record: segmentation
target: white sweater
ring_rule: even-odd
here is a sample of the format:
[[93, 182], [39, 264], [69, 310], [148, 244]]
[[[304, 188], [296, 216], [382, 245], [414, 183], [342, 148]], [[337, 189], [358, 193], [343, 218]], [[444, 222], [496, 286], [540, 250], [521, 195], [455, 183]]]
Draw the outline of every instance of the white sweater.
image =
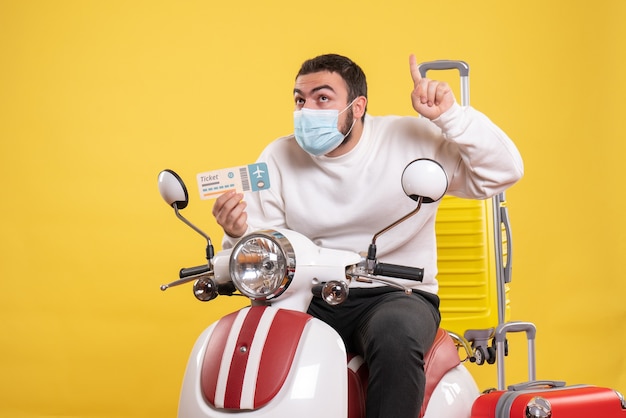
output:
[[[354, 149], [339, 157], [311, 156], [300, 148], [292, 135], [277, 139], [265, 148], [257, 161], [267, 163], [271, 187], [267, 190], [246, 194], [249, 231], [275, 227], [287, 228], [300, 232], [322, 247], [365, 252], [375, 233], [415, 209], [416, 203], [404, 194], [400, 179], [405, 166], [415, 159], [424, 157], [436, 160], [444, 167], [449, 179], [448, 194], [468, 198], [484, 199], [501, 192], [521, 178], [524, 172], [521, 156], [512, 141], [484, 115], [472, 108], [456, 105], [432, 122], [422, 117], [376, 116], [366, 115], [362, 136]], [[424, 282], [402, 281], [407, 286], [434, 293], [438, 290], [437, 280], [436, 239], [434, 228], [437, 203], [423, 205], [418, 214], [378, 238], [378, 261], [424, 268]], [[230, 248], [237, 240], [225, 235], [223, 247]], [[353, 282], [352, 286], [369, 286]]]

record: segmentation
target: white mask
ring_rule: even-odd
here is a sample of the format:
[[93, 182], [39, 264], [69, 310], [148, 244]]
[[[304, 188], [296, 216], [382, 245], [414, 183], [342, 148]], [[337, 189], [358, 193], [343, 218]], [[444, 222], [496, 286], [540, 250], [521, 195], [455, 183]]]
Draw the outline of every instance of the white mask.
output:
[[327, 154], [337, 148], [348, 135], [354, 126], [356, 119], [354, 119], [349, 131], [345, 135], [338, 130], [338, 119], [339, 115], [351, 107], [356, 100], [355, 98], [349, 105], [340, 112], [335, 109], [313, 109], [303, 108], [294, 112], [294, 133], [296, 140], [300, 147], [310, 154], [315, 156]]

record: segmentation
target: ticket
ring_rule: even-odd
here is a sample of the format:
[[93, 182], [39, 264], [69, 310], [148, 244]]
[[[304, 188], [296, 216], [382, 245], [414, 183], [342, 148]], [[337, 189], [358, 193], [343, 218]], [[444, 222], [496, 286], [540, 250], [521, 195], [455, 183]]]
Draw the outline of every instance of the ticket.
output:
[[226, 192], [233, 190], [237, 192], [257, 191], [269, 189], [270, 185], [269, 176], [266, 164], [261, 162], [253, 164], [205, 172], [197, 174], [197, 183], [199, 188], [200, 198], [204, 200], [216, 198]]

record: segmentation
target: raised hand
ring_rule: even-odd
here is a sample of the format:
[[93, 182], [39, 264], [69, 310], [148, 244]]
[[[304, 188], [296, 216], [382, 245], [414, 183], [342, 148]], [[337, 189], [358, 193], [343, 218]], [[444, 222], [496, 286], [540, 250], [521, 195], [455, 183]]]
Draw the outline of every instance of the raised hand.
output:
[[414, 88], [411, 94], [411, 98], [414, 109], [421, 115], [431, 120], [435, 119], [452, 107], [456, 100], [450, 87], [446, 82], [442, 82], [422, 77], [419, 71], [417, 61], [415, 56], [412, 53], [409, 58], [410, 70], [414, 84]]

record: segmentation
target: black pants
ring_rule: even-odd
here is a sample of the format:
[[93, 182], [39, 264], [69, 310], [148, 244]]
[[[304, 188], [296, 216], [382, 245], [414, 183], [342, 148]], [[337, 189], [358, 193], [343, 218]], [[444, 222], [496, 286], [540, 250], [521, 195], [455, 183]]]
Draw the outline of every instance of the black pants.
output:
[[329, 324], [339, 333], [346, 345], [348, 352], [357, 353], [363, 356], [369, 368], [369, 377], [366, 410], [366, 418], [417, 418], [424, 398], [425, 378], [423, 357], [433, 343], [440, 321], [439, 298], [431, 293], [414, 291], [412, 295], [406, 295], [403, 291], [388, 287], [363, 289], [350, 289], [348, 300], [339, 306], [330, 306], [318, 298], [314, 298], [309, 308], [309, 313]]

